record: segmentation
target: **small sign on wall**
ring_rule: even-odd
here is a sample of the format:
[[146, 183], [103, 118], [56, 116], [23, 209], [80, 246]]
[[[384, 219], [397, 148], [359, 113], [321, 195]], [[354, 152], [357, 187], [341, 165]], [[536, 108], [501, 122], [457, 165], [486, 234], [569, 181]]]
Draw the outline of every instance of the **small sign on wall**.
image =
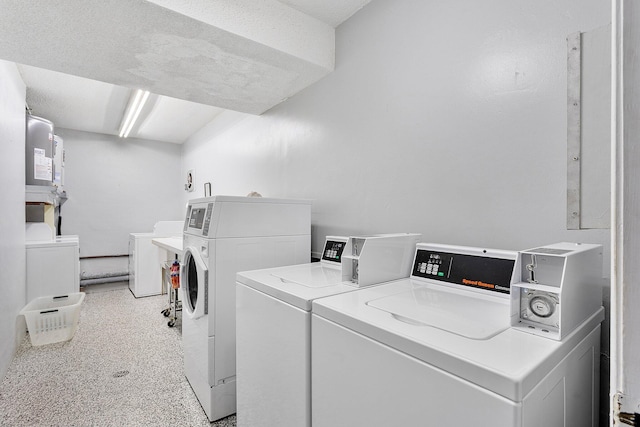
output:
[[188, 170], [186, 176], [185, 191], [192, 192], [194, 191], [195, 187], [195, 171], [195, 169]]

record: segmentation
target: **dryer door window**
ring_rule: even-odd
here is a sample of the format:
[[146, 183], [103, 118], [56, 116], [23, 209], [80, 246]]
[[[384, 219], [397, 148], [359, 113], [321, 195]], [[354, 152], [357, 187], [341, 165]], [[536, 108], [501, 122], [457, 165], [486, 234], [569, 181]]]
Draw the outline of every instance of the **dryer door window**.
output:
[[190, 309], [193, 313], [195, 307], [197, 306], [198, 294], [198, 285], [197, 268], [193, 256], [189, 256], [187, 261], [186, 290], [187, 292], [186, 299]]
[[208, 269], [199, 252], [194, 247], [189, 247], [184, 252], [184, 256], [181, 271], [181, 284], [183, 292], [183, 313], [192, 318], [198, 318], [207, 314], [208, 282]]

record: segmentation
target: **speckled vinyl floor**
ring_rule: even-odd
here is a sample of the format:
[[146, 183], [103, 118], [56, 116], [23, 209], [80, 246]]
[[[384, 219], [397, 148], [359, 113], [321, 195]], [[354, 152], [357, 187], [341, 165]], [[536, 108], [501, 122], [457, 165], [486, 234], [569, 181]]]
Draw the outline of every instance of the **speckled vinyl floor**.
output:
[[[167, 327], [167, 320], [160, 312], [168, 306], [167, 296], [160, 296], [135, 299], [125, 286], [113, 289], [106, 287], [99, 291], [87, 291], [81, 312], [79, 327], [73, 340], [33, 348], [27, 335], [0, 386], [0, 426], [209, 426], [224, 427], [236, 425], [235, 415], [210, 424], [196, 397], [183, 374], [180, 322], [173, 328]], [[102, 284], [90, 287], [98, 289]]]

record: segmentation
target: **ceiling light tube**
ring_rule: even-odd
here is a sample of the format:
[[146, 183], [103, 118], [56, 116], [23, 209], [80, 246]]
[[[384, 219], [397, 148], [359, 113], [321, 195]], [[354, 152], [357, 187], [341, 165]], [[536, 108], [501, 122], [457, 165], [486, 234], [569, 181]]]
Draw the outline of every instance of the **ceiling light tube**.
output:
[[128, 111], [125, 119], [122, 124], [120, 131], [119, 136], [123, 138], [127, 138], [135, 123], [138, 118], [143, 107], [149, 95], [149, 91], [145, 91], [138, 89]]
[[142, 95], [142, 91], [138, 89], [136, 91], [132, 102], [129, 102], [129, 108], [126, 112], [125, 118], [121, 124], [119, 135], [121, 137], [123, 137], [128, 126], [132, 118], [136, 108], [140, 100]]

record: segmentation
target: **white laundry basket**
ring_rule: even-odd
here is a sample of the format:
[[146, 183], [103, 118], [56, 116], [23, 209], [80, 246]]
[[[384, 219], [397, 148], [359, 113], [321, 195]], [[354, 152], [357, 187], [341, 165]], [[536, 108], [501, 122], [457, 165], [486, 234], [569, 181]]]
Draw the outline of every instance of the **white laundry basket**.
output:
[[27, 304], [19, 313], [25, 316], [31, 342], [33, 346], [37, 346], [70, 340], [74, 335], [77, 329], [78, 325], [81, 306], [85, 296], [85, 292], [78, 292], [60, 296], [49, 296], [36, 298]]

